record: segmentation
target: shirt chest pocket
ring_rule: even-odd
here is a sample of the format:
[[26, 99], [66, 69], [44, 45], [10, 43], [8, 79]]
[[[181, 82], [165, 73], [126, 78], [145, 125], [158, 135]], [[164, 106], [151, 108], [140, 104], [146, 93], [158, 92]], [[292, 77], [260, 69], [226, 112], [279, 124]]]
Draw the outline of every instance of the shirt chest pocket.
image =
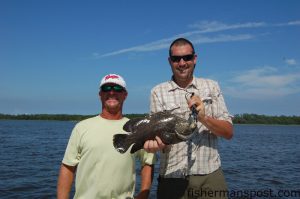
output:
[[202, 100], [203, 104], [204, 102], [205, 110], [205, 114], [208, 116], [212, 116], [213, 118], [213, 101], [211, 97], [203, 97]]
[[205, 108], [205, 114], [208, 116], [212, 116], [212, 117], [214, 116], [214, 112], [213, 109], [215, 96], [213, 94], [207, 87], [206, 89], [200, 90], [198, 94], [199, 95], [201, 99], [204, 104]]

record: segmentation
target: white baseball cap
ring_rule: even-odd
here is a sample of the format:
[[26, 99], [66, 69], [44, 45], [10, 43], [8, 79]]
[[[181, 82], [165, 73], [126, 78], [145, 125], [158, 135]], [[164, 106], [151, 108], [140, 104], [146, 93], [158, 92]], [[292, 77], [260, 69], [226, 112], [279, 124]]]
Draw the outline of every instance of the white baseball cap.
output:
[[104, 76], [101, 81], [99, 88], [105, 84], [111, 83], [116, 84], [123, 87], [126, 91], [126, 83], [123, 78], [119, 75], [115, 74], [109, 74], [105, 76]]

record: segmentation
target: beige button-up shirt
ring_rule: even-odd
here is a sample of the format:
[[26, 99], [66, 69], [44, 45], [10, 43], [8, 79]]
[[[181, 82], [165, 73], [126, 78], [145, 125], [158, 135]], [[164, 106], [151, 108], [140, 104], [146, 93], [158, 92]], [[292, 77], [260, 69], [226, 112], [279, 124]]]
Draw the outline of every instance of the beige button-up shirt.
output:
[[[202, 175], [211, 173], [218, 169], [221, 165], [220, 157], [217, 149], [218, 141], [217, 136], [213, 134], [203, 125], [199, 122], [197, 122], [197, 132], [187, 141], [167, 146], [163, 153], [160, 154], [160, 175], [167, 178], [182, 178], [188, 175]], [[172, 110], [173, 113], [183, 118], [188, 119], [192, 111], [188, 107], [186, 96], [187, 92], [193, 92], [200, 97], [205, 104], [205, 113], [207, 115], [220, 120], [225, 120], [232, 123], [232, 121], [227, 109], [221, 92], [218, 83], [212, 80], [194, 77], [190, 85], [186, 88], [181, 88], [172, 80], [160, 84], [154, 87], [151, 92], [150, 111], [153, 113], [165, 110]]]

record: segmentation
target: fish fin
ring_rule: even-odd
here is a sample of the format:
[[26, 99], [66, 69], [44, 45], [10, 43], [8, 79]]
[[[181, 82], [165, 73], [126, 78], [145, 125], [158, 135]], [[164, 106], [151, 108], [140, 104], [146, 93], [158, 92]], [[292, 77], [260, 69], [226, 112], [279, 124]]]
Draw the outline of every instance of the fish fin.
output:
[[124, 124], [123, 129], [124, 131], [129, 132], [134, 132], [135, 128], [140, 125], [144, 123], [148, 123], [149, 121], [149, 119], [142, 117], [138, 117], [140, 118], [135, 118], [131, 119]]
[[139, 150], [143, 148], [143, 144], [141, 143], [137, 143], [133, 145], [131, 149], [130, 153], [134, 153]]
[[117, 151], [123, 154], [124, 153], [127, 151], [131, 144], [128, 141], [127, 143], [127, 139], [128, 135], [126, 134], [115, 134], [113, 137], [113, 145]]

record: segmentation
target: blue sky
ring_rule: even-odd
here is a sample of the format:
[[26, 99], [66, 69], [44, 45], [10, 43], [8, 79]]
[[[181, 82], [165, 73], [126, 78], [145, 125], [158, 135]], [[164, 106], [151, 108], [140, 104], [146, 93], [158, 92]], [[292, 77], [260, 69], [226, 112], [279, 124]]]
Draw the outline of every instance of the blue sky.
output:
[[196, 76], [214, 79], [218, 81], [223, 92], [230, 114], [251, 113], [273, 115], [300, 115], [300, 0], [240, 0], [219, 1], [215, 0], [165, 1], [114, 0], [106, 1], [86, 1], [28, 0], [24, 1], [14, 0], [0, 0], [0, 113], [14, 114], [55, 113], [80, 114], [98, 114], [101, 108], [98, 96], [98, 83], [104, 75], [110, 73], [120, 73], [127, 82], [129, 94], [124, 106], [124, 113], [145, 113], [149, 111], [149, 97], [151, 88], [158, 83], [171, 79], [171, 71], [167, 61], [169, 44], [177, 37], [186, 37], [194, 43], [198, 61], [195, 72]]

